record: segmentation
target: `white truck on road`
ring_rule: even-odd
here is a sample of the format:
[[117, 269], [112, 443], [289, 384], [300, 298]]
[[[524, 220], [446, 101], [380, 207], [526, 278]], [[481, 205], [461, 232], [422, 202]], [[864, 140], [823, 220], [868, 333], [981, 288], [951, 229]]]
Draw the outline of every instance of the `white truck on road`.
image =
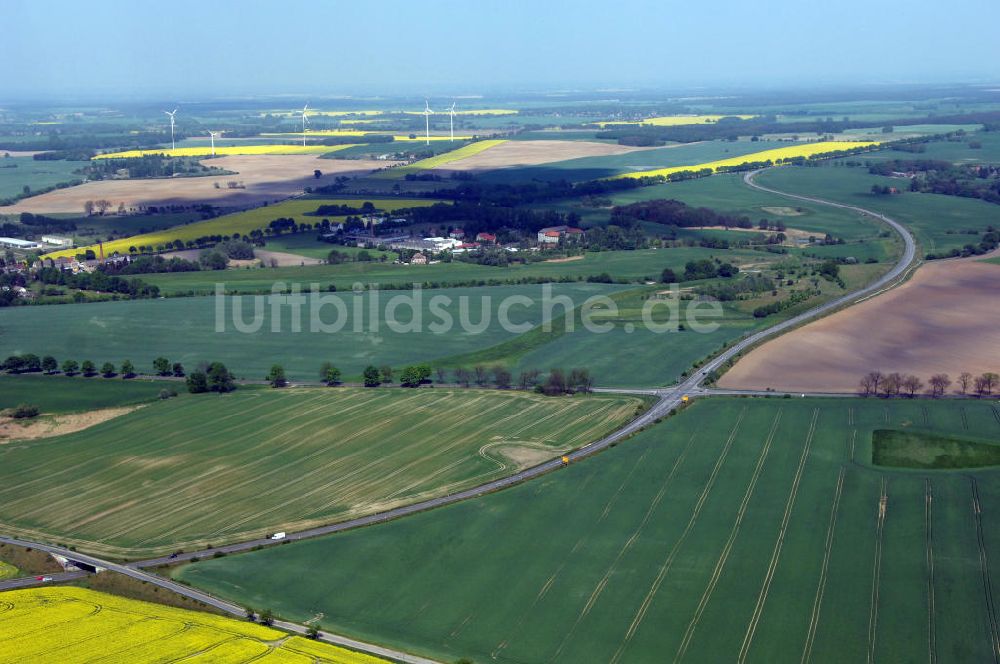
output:
[[285, 539], [286, 535], [287, 534], [283, 531], [279, 532], [277, 532], [271, 535], [270, 538], [272, 540], [280, 540]]

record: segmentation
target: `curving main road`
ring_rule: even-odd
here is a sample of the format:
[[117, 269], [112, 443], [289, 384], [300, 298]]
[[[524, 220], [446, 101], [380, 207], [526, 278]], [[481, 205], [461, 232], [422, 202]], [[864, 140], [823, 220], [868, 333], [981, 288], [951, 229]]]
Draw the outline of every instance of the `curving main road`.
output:
[[[900, 223], [884, 215], [856, 206], [838, 203], [814, 197], [786, 193], [757, 184], [753, 179], [761, 170], [746, 173], [743, 181], [749, 187], [786, 198], [853, 211], [872, 217], [888, 225], [900, 235], [904, 243], [904, 254], [891, 270], [871, 284], [752, 334], [731, 345], [679, 385], [667, 388], [629, 391], [658, 397], [657, 401], [645, 412], [618, 430], [567, 455], [571, 463], [595, 454], [650, 425], [680, 406], [685, 395], [699, 396], [707, 393], [701, 386], [707, 375], [747, 349], [784, 331], [896, 285], [916, 260], [916, 243], [912, 234]], [[259, 539], [193, 552], [123, 564], [114, 563], [61, 548], [13, 538], [0, 537], [0, 542], [35, 548], [107, 569], [159, 586], [234, 615], [244, 616], [242, 607], [150, 572], [144, 569], [213, 555], [235, 553], [334, 533], [380, 523], [498, 491], [554, 471], [566, 465], [557, 458], [472, 488], [364, 517], [289, 534], [282, 540]], [[410, 664], [435, 664], [431, 660], [322, 631], [321, 640]], [[295, 633], [305, 633], [306, 628], [294, 623], [275, 621], [276, 626]]]

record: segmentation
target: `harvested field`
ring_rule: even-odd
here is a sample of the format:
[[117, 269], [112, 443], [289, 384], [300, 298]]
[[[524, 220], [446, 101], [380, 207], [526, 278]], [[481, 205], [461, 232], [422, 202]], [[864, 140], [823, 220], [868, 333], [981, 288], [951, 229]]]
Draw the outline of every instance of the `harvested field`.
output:
[[[88, 183], [24, 199], [13, 205], [0, 208], [0, 215], [24, 212], [82, 214], [85, 201], [104, 199], [111, 201], [115, 209], [121, 202], [129, 209], [149, 206], [210, 204], [221, 207], [245, 207], [268, 201], [276, 201], [300, 194], [305, 186], [319, 186], [332, 183], [337, 176], [362, 175], [387, 165], [386, 161], [366, 160], [322, 160], [316, 155], [256, 155], [252, 156], [228, 156], [205, 160], [201, 163], [237, 173], [232, 175], [141, 180], [108, 180]], [[245, 188], [229, 189], [226, 184], [230, 181], [240, 182]], [[313, 178], [316, 168], [324, 173], [320, 179]]]
[[52, 437], [81, 431], [101, 423], [128, 413], [136, 409], [136, 406], [96, 410], [79, 413], [36, 417], [27, 421], [21, 421], [6, 417], [0, 417], [0, 445], [14, 441], [29, 440]]
[[719, 383], [721, 387], [737, 389], [767, 389], [798, 391], [855, 391], [862, 375], [872, 370], [915, 374], [925, 381], [934, 373], [946, 373], [954, 378], [964, 370], [977, 375], [985, 371], [1000, 372], [1000, 301], [998, 297], [1000, 267], [973, 258], [928, 263], [919, 268], [911, 280], [902, 286], [777, 338], [752, 351], [723, 376]]
[[605, 143], [565, 140], [534, 140], [532, 141], [507, 141], [470, 157], [435, 168], [440, 171], [483, 171], [504, 168], [531, 166], [584, 157], [616, 155], [648, 149]]
[[534, 457], [524, 455], [524, 449], [538, 449], [550, 458], [602, 436], [633, 416], [640, 401], [635, 397], [599, 395], [563, 399], [498, 390], [301, 388], [279, 390], [242, 388], [230, 395], [209, 394], [157, 402], [127, 415], [67, 436], [0, 446], [0, 527], [4, 532], [65, 542], [96, 553], [125, 557], [158, 554], [253, 537], [280, 530], [290, 531], [392, 508], [513, 473]]

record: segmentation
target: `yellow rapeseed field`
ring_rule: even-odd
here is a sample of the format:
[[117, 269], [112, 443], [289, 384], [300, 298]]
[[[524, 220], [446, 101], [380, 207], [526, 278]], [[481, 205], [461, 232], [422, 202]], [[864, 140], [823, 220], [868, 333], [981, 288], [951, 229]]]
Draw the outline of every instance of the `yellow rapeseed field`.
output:
[[[321, 204], [338, 204], [359, 208], [365, 201], [371, 201], [379, 210], [390, 212], [403, 208], [433, 205], [440, 201], [427, 199], [371, 199], [344, 199], [293, 199], [273, 205], [260, 207], [207, 220], [107, 242], [103, 244], [105, 255], [130, 253], [130, 247], [159, 247], [178, 239], [184, 242], [202, 237], [217, 235], [224, 236], [249, 235], [251, 231], [265, 228], [272, 220], [283, 217], [295, 219], [299, 223], [319, 223], [322, 217], [305, 216], [307, 212], [314, 212]], [[46, 254], [45, 258], [72, 257], [89, 249], [98, 252], [98, 245], [90, 245]], [[343, 221], [343, 216], [329, 216], [331, 222]]]
[[482, 140], [445, 153], [440, 154], [403, 166], [383, 171], [372, 177], [381, 178], [394, 178], [404, 176], [408, 173], [430, 169], [467, 158], [485, 151], [500, 144], [507, 142], [506, 140]]
[[699, 164], [678, 166], [621, 174], [610, 179], [664, 176], [679, 172], [710, 169], [714, 172], [722, 168], [739, 166], [749, 163], [770, 161], [776, 164], [788, 160], [800, 157], [808, 158], [836, 152], [869, 147], [880, 144], [876, 141], [820, 141], [822, 142], [792, 144], [786, 147], [776, 148], [725, 159]]
[[48, 587], [0, 592], [0, 661], [47, 661], [67, 664], [100, 660], [136, 663], [174, 661], [239, 663], [253, 661], [323, 662], [333, 664], [384, 664], [386, 660], [320, 642], [311, 641], [251, 622], [134, 600], [76, 587]]
[[620, 125], [637, 125], [668, 126], [676, 126], [711, 123], [717, 122], [724, 117], [730, 117], [742, 119], [751, 119], [758, 116], [749, 115], [680, 115], [678, 116], [663, 116], [650, 118], [640, 121], [612, 121], [596, 123], [602, 127]]
[[[215, 147], [215, 156], [238, 155], [284, 155], [307, 154], [322, 154], [345, 149], [353, 146], [344, 144], [331, 146], [321, 145], [265, 145], [219, 146]], [[160, 154], [171, 157], [192, 157], [211, 156], [212, 152], [211, 145], [206, 146], [188, 147], [172, 149], [158, 149], [132, 150], [96, 155], [93, 159], [132, 158]]]

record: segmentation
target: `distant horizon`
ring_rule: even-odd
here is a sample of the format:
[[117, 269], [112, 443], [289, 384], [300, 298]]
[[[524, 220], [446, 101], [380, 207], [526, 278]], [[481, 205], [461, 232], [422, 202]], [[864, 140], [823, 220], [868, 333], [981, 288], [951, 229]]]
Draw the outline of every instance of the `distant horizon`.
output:
[[710, 5], [644, 0], [625, 0], [612, 6], [556, 0], [544, 4], [515, 0], [469, 4], [453, 0], [425, 0], [419, 4], [390, 0], [370, 5], [341, 2], [244, 3], [222, 0], [206, 5], [190, 0], [173, 0], [169, 4], [134, 3], [125, 11], [112, 5], [54, 0], [43, 5], [27, 0], [9, 0], [2, 12], [11, 29], [5, 36], [5, 64], [0, 96], [5, 99], [160, 99], [179, 96], [202, 99], [252, 95], [453, 95], [472, 92], [489, 96], [533, 91], [622, 89], [681, 90], [771, 89], [991, 83], [999, 78], [993, 63], [1000, 61], [1000, 40], [995, 39], [995, 26], [1000, 24], [1000, 3], [984, 0], [955, 0], [946, 8], [920, 1], [901, 11], [883, 0], [841, 0], [835, 14], [788, 0], [775, 0], [765, 9], [734, 0], [718, 0]]

